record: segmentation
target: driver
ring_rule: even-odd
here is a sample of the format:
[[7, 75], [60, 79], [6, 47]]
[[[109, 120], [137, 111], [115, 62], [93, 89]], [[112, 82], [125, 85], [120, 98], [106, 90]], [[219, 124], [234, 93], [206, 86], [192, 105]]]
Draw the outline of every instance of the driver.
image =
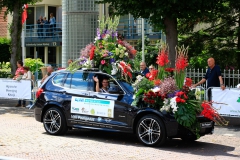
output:
[[94, 77], [93, 75], [93, 79], [96, 83], [96, 92], [108, 93], [108, 88], [109, 82], [107, 78], [103, 78], [101, 82], [101, 86], [103, 87], [100, 87], [99, 82], [99, 81], [98, 77]]

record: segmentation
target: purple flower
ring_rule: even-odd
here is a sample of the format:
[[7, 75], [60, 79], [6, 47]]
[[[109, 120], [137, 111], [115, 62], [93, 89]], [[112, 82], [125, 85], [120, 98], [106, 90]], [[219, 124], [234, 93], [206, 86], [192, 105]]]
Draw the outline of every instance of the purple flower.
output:
[[108, 55], [111, 56], [114, 54], [112, 52], [108, 52]]
[[101, 40], [101, 35], [100, 30], [101, 29], [97, 28], [97, 36], [98, 40]]
[[110, 58], [110, 64], [114, 63], [115, 61], [115, 59], [114, 58]]

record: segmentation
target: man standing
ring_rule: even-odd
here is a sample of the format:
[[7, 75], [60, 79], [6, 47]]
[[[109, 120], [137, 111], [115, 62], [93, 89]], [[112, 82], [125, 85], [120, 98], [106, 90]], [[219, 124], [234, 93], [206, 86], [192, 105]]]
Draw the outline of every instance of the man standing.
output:
[[[221, 87], [222, 91], [223, 90], [225, 89], [225, 85], [223, 83], [223, 79], [222, 79], [220, 67], [217, 65], [215, 65], [215, 61], [214, 58], [209, 58], [207, 62], [208, 64], [208, 69], [205, 76], [201, 81], [197, 83], [192, 86], [194, 88], [199, 85], [207, 81], [207, 88], [212, 87]], [[208, 100], [211, 100], [212, 95], [211, 94], [211, 89], [208, 89]]]
[[140, 69], [141, 75], [142, 73], [145, 77], [148, 72], [149, 74], [149, 69], [147, 67], [145, 62], [141, 62], [140, 65]]
[[47, 74], [42, 78], [41, 83], [43, 83], [47, 77], [51, 75], [51, 73], [55, 70], [53, 70], [52, 66], [48, 66], [47, 69]]

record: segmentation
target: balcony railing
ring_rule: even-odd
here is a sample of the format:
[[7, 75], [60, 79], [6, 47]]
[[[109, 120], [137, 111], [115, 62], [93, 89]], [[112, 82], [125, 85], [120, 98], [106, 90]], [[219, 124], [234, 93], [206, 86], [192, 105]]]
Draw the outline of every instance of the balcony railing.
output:
[[[135, 19], [137, 20], [131, 19], [121, 19], [118, 26], [118, 33], [123, 35], [125, 39], [140, 39], [142, 36], [142, 19]], [[155, 39], [161, 39], [161, 31], [157, 30], [153, 27], [145, 20], [144, 21], [144, 29], [143, 27], [144, 32], [144, 36], [147, 36], [148, 38]]]
[[62, 23], [57, 23], [53, 25], [48, 24], [40, 25], [38, 24], [26, 25], [25, 34], [25, 41], [28, 42], [41, 42], [61, 41], [62, 35]]

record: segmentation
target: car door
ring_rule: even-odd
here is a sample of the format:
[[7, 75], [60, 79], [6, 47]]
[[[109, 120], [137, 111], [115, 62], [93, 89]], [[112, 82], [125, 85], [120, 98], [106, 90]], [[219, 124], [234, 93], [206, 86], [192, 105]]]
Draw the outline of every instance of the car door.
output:
[[[109, 89], [113, 90], [113, 92], [108, 93], [96, 92], [94, 91], [89, 93], [90, 95], [88, 96], [92, 97], [92, 100], [95, 100], [96, 103], [92, 104], [92, 107], [96, 110], [95, 115], [97, 118], [97, 124], [101, 126], [100, 127], [104, 129], [108, 129], [125, 131], [129, 129], [129, 125], [127, 123], [128, 115], [128, 111], [129, 105], [121, 101], [124, 96], [125, 93], [114, 78], [105, 74], [101, 73], [102, 74], [97, 74], [98, 77], [107, 77], [108, 80], [109, 78]], [[114, 93], [114, 89], [118, 89], [115, 91]], [[95, 88], [95, 83], [94, 86]]]
[[66, 91], [66, 98], [69, 101], [65, 101], [65, 102], [68, 107], [66, 117], [70, 126], [78, 127], [83, 126], [89, 125], [89, 123], [88, 122], [92, 120], [93, 122], [93, 119], [90, 113], [89, 105], [85, 100], [89, 98], [89, 92], [93, 90], [93, 88], [92, 83], [93, 85], [91, 74], [78, 71], [68, 76], [63, 86], [67, 88]]

